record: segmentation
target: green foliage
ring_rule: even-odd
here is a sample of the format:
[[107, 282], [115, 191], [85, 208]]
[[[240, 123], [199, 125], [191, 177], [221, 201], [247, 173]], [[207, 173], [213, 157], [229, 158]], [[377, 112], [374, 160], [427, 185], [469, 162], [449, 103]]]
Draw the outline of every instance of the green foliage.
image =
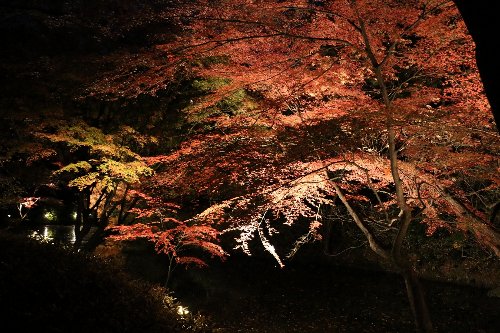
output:
[[139, 183], [142, 177], [148, 177], [153, 174], [153, 170], [147, 166], [141, 161], [123, 162], [105, 158], [100, 161], [94, 161], [95, 165], [93, 168], [87, 161], [82, 161], [68, 165], [59, 170], [54, 173], [56, 177], [69, 171], [72, 172], [73, 177], [68, 182], [68, 186], [77, 188], [81, 191], [86, 188], [93, 186], [97, 184], [104, 190], [109, 191], [114, 189], [119, 183], [123, 182], [129, 184], [135, 184]]
[[[86, 188], [88, 188], [98, 183], [100, 179], [100, 176], [98, 172], [91, 172], [89, 173], [88, 173], [70, 180], [67, 185], [70, 187], [73, 187], [78, 188], [79, 191], [83, 191]], [[109, 182], [104, 179], [102, 182], [103, 187], [107, 188], [111, 187], [110, 186]]]
[[57, 213], [53, 210], [46, 209], [43, 215], [44, 220], [49, 223], [53, 223], [57, 222], [58, 218]]
[[192, 89], [201, 94], [207, 94], [215, 91], [221, 88], [230, 84], [232, 79], [217, 77], [209, 77], [207, 78], [200, 78], [193, 81], [191, 85]]
[[108, 159], [105, 159], [103, 163], [97, 168], [99, 172], [108, 176], [114, 179], [119, 179], [124, 181], [128, 183], [135, 183], [139, 181], [141, 176], [142, 177], [152, 176], [153, 171], [142, 162], [138, 160], [132, 162], [124, 163]]
[[[257, 104], [253, 98], [246, 93], [245, 89], [239, 89], [234, 91], [211, 106], [192, 112], [192, 108], [188, 108], [184, 111], [188, 114], [186, 119], [189, 124], [200, 124], [206, 122], [211, 118], [225, 114], [231, 116], [240, 115], [257, 108]], [[208, 124], [204, 124], [204, 128], [207, 129], [214, 125]]]
[[141, 136], [131, 128], [123, 128], [119, 136], [106, 135], [98, 128], [87, 126], [83, 123], [77, 123], [76, 125], [63, 127], [57, 132], [50, 134], [43, 133], [39, 135], [53, 143], [65, 145], [70, 152], [80, 151], [83, 147], [86, 154], [82, 155], [84, 159], [67, 165], [54, 172], [53, 176], [57, 179], [66, 183], [70, 187], [74, 187], [81, 191], [86, 188], [98, 185], [103, 190], [109, 191], [116, 188], [119, 183], [135, 184], [139, 182], [141, 177], [147, 177], [152, 175], [153, 171], [142, 162], [139, 156], [126, 146], [117, 144], [117, 141], [122, 143], [124, 139], [124, 132], [128, 134], [126, 138], [131, 141], [134, 137], [137, 145], [145, 144], [151, 141], [151, 137]]
[[92, 166], [89, 162], [85, 161], [80, 161], [78, 162], [69, 164], [58, 170], [53, 174], [58, 175], [65, 175], [63, 174], [76, 175], [85, 174], [89, 172], [92, 168]]
[[51, 143], [65, 146], [71, 153], [82, 152], [86, 152], [91, 156], [98, 158], [108, 157], [109, 158], [134, 160], [140, 157], [126, 146], [119, 145], [114, 141], [118, 139], [110, 134], [105, 134], [98, 128], [89, 126], [83, 122], [77, 122], [68, 126], [62, 126], [53, 133], [40, 132], [36, 134], [39, 138], [47, 140]]
[[[132, 128], [124, 126], [116, 134], [105, 134], [100, 129], [88, 126], [82, 121], [67, 125], [63, 123], [58, 129], [51, 128], [36, 135], [50, 145], [58, 148], [61, 152], [62, 159], [56, 163], [62, 166], [52, 174], [52, 179], [61, 186], [74, 189], [82, 194], [77, 196], [78, 204], [78, 211], [76, 221], [78, 225], [90, 225], [99, 226], [101, 231], [110, 223], [122, 224], [127, 218], [128, 212], [141, 198], [137, 191], [142, 179], [153, 175], [153, 170], [146, 165], [141, 156], [128, 147], [125, 143], [133, 144], [136, 148], [143, 148], [150, 144], [155, 144], [155, 137], [143, 135]], [[78, 240], [82, 240], [84, 235], [79, 233]], [[81, 232], [87, 232], [88, 228]]]
[[242, 113], [247, 110], [252, 110], [256, 108], [256, 104], [252, 97], [251, 97], [246, 93], [245, 89], [238, 89], [228, 96], [215, 104], [215, 108], [219, 110], [220, 112], [231, 115], [236, 115]]

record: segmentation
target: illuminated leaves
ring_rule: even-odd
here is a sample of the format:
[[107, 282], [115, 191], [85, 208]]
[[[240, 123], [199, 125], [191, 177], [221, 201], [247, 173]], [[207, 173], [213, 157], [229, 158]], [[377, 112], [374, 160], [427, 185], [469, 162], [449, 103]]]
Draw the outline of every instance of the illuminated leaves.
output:
[[[428, 235], [440, 228], [458, 230], [477, 223], [464, 218], [455, 204], [445, 198], [453, 197], [482, 220], [488, 208], [481, 201], [490, 203], [498, 185], [498, 136], [492, 132], [491, 117], [475, 65], [473, 42], [451, 1], [383, 1], [379, 0], [325, 1], [318, 7], [307, 1], [264, 1], [228, 0], [184, 2], [168, 15], [183, 24], [173, 39], [139, 55], [124, 57], [118, 69], [95, 84], [90, 95], [104, 99], [134, 99], [141, 94], [175, 93], [174, 86], [189, 90], [176, 96], [178, 104], [167, 105], [182, 119], [176, 124], [179, 146], [143, 160], [157, 172], [147, 185], [149, 193], [177, 203], [202, 202], [194, 206], [190, 222], [238, 232], [237, 247], [249, 252], [251, 241], [258, 239], [275, 258], [283, 258], [283, 250], [273, 247], [274, 236], [283, 229], [306, 225], [301, 230], [303, 236], [290, 242], [294, 249], [305, 241], [318, 239], [323, 207], [332, 207], [338, 215], [348, 218], [338, 200], [333, 184], [343, 191], [346, 199], [381, 236], [394, 235], [399, 218], [393, 178], [386, 155], [389, 151], [388, 126], [393, 129], [404, 195], [417, 214], [414, 222], [426, 223]], [[70, 141], [75, 151], [84, 147], [115, 162], [93, 167], [108, 179], [125, 179], [132, 183], [141, 178], [127, 172], [128, 162], [140, 159], [118, 149], [100, 146], [114, 141], [105, 135], [75, 130], [79, 137]], [[480, 178], [487, 185], [474, 205], [456, 175]], [[123, 127], [122, 143], [145, 148], [151, 140]], [[139, 218], [155, 220], [151, 209], [135, 208]], [[164, 234], [164, 242], [172, 241], [173, 234]], [[148, 173], [136, 164], [137, 175]], [[384, 86], [390, 100], [383, 104]], [[45, 134], [55, 142], [59, 134]]]
[[210, 226], [206, 225], [197, 225], [187, 221], [181, 221], [174, 218], [165, 216], [168, 210], [172, 215], [172, 206], [168, 204], [164, 206], [157, 203], [158, 207], [151, 206], [144, 208], [138, 218], [142, 220], [149, 220], [149, 223], [135, 223], [131, 225], [123, 226], [114, 226], [109, 229], [117, 233], [108, 238], [121, 241], [128, 241], [138, 239], [145, 239], [154, 243], [156, 252], [164, 254], [173, 259], [177, 264], [186, 265], [193, 265], [201, 267], [206, 266], [205, 261], [201, 259], [195, 250], [199, 250], [213, 257], [223, 259], [227, 254], [217, 243], [218, 232]]
[[55, 172], [55, 175], [71, 174], [73, 177], [81, 174], [85, 174], [91, 171], [92, 167], [92, 166], [89, 162], [85, 161], [80, 161], [78, 162], [69, 164]]

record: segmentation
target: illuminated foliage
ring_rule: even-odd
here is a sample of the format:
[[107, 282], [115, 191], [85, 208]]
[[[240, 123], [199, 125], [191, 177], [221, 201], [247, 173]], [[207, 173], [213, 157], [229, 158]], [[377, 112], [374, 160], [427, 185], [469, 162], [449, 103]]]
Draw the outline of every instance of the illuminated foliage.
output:
[[[186, 27], [172, 43], [157, 46], [172, 66], [182, 66], [194, 77], [227, 78], [227, 84], [204, 90], [204, 94], [193, 99], [189, 109], [190, 118], [209, 125], [194, 133], [175, 152], [147, 159], [158, 172], [154, 181], [171, 199], [181, 201], [201, 195], [209, 201], [191, 220], [217, 226], [225, 232], [238, 231], [235, 246], [250, 254], [250, 241], [257, 239], [280, 264], [306, 241], [319, 238], [323, 207], [328, 207], [354, 222], [372, 250], [398, 268], [405, 278], [418, 323], [428, 331], [432, 330], [415, 272], [404, 248], [410, 224], [423, 223], [429, 236], [440, 229], [452, 232], [471, 232], [484, 248], [500, 256], [500, 236], [489, 223], [487, 215], [498, 196], [498, 139], [475, 66], [472, 42], [453, 4], [446, 1], [386, 1], [368, 0], [323, 2], [295, 1], [200, 1], [185, 4], [176, 14], [184, 19]], [[241, 89], [257, 101], [250, 112], [216, 112], [213, 108]], [[481, 196], [488, 199], [471, 201], [458, 177], [466, 174], [482, 179]], [[275, 245], [287, 225], [306, 232], [286, 251]], [[225, 61], [203, 64], [206, 58], [221, 58]]]
[[197, 224], [190, 221], [182, 221], [173, 217], [180, 207], [174, 204], [163, 202], [161, 199], [144, 196], [145, 203], [143, 208], [136, 207], [131, 210], [140, 222], [129, 225], [123, 225], [111, 227], [110, 230], [116, 233], [109, 238], [116, 240], [123, 241], [129, 241], [137, 239], [145, 239], [155, 244], [155, 249], [157, 253], [166, 255], [169, 260], [168, 275], [165, 284], [167, 285], [170, 279], [171, 275], [177, 264], [188, 266], [194, 266], [203, 267], [208, 266], [197, 249], [212, 257], [224, 259], [227, 254], [217, 243], [219, 232], [210, 225], [202, 224]]
[[[105, 228], [110, 224], [124, 224], [130, 216], [129, 210], [135, 206], [142, 197], [135, 191], [131, 191], [133, 187], [137, 187], [143, 178], [153, 176], [153, 171], [142, 162], [141, 157], [135, 153], [126, 146], [121, 144], [124, 138], [123, 131], [134, 134], [130, 129], [122, 129], [121, 135], [105, 135], [101, 130], [89, 126], [82, 122], [78, 122], [70, 126], [62, 126], [56, 130], [48, 133], [43, 131], [37, 133], [37, 137], [48, 142], [59, 149], [64, 156], [69, 153], [70, 163], [62, 166], [52, 174], [54, 180], [70, 188], [75, 190], [77, 205], [75, 224], [76, 246], [80, 246], [83, 238], [89, 234], [91, 227], [97, 227], [97, 231], [93, 235], [97, 242], [103, 235]], [[144, 139], [139, 136], [135, 143], [139, 145]], [[119, 145], [115, 140], [121, 140]]]
[[[35, 150], [31, 164], [40, 159], [57, 163], [56, 177], [67, 186], [90, 194], [83, 200], [102, 212], [101, 204], [117, 212], [121, 202], [130, 202], [126, 209], [142, 224], [118, 227], [121, 239], [147, 238], [175, 260], [184, 262], [176, 247], [184, 242], [196, 244], [217, 256], [215, 230], [234, 238], [233, 246], [249, 254], [259, 243], [281, 266], [306, 242], [330, 237], [325, 230], [331, 216], [354, 225], [366, 244], [385, 261], [401, 271], [416, 294], [413, 256], [406, 247], [408, 230], [422, 230], [429, 239], [441, 233], [466, 236], [470, 234], [485, 251], [500, 256], [500, 237], [495, 227], [499, 199], [498, 138], [475, 65], [474, 46], [454, 5], [447, 1], [383, 1], [379, 0], [321, 1], [202, 0], [173, 2], [172, 7], [159, 14], [177, 28], [166, 38], [134, 54], [118, 52], [103, 57], [114, 64], [84, 89], [81, 100], [103, 102], [92, 110], [101, 125], [112, 104], [115, 113], [148, 119], [147, 125], [104, 126], [108, 132], [76, 122], [72, 125], [53, 123], [37, 133], [37, 137], [51, 144], [41, 145], [39, 141], [23, 145], [22, 157]], [[169, 202], [183, 207], [182, 217], [160, 210], [169, 208]], [[141, 101], [156, 101], [154, 113], [143, 112]]]
[[[364, 176], [352, 179], [345, 173], [335, 181], [358, 203], [371, 203], [369, 195], [359, 193], [368, 188], [393, 194], [392, 199], [373, 203], [374, 213], [383, 208], [394, 211], [404, 196], [408, 206], [419, 212], [418, 222], [427, 224], [428, 235], [441, 228], [457, 231], [472, 230], [479, 241], [498, 254], [499, 235], [482, 230], [488, 228], [486, 216], [498, 190], [496, 135], [475, 67], [472, 42], [454, 6], [449, 2], [429, 1], [409, 2], [356, 1], [325, 2], [314, 4], [304, 1], [283, 1], [263, 4], [259, 1], [224, 1], [218, 4], [200, 1], [177, 12], [189, 25], [175, 42], [160, 46], [172, 63], [190, 67], [188, 71], [207, 78], [207, 82], [225, 76], [227, 84], [208, 89], [189, 106], [189, 118], [209, 125], [210, 133], [190, 137], [178, 150], [169, 155], [148, 158], [148, 162], [159, 171], [154, 183], [169, 190], [171, 199], [203, 196], [223, 205], [225, 201], [249, 200], [260, 204], [247, 206], [249, 218], [228, 223], [231, 227], [248, 228], [253, 225], [254, 235], [258, 234], [257, 221], [282, 217], [287, 224], [301, 216], [315, 223], [313, 211], [304, 197], [278, 207], [277, 200], [261, 195], [318, 168], [322, 171], [332, 158], [363, 167], [356, 172]], [[458, 206], [469, 205], [467, 196], [453, 180], [457, 174], [473, 174], [483, 179], [489, 204], [469, 206], [466, 219]], [[242, 89], [257, 101], [250, 112], [238, 114], [215, 111], [227, 97]], [[391, 163], [366, 164], [367, 159], [390, 155], [392, 150]], [[401, 185], [394, 184], [390, 164], [403, 180]], [[324, 196], [337, 197], [336, 190], [330, 187]], [[269, 209], [277, 212], [261, 218]], [[382, 217], [390, 225], [394, 217]], [[399, 199], [393, 186], [400, 187]], [[305, 170], [297, 171], [298, 162]], [[229, 222], [236, 216], [231, 212]]]
[[[176, 133], [168, 133], [156, 143], [179, 142], [173, 151], [159, 148], [165, 155], [147, 157], [148, 165], [158, 171], [150, 186], [157, 186], [168, 200], [183, 203], [201, 198], [196, 212], [235, 198], [260, 197], [257, 193], [273, 190], [333, 159], [354, 163], [390, 154], [392, 135], [398, 169], [403, 162], [413, 168], [414, 179], [404, 177], [403, 191], [411, 208], [419, 212], [419, 218], [413, 221], [424, 223], [429, 234], [441, 227], [455, 232], [488, 228], [488, 216], [498, 197], [497, 139], [475, 66], [472, 41], [453, 3], [442, 1], [286, 1], [270, 2], [239, 0], [176, 2], [162, 13], [156, 13], [178, 28], [167, 41], [160, 41], [136, 55], [117, 53], [104, 58], [116, 63], [85, 89], [83, 98], [106, 101], [139, 101], [146, 95], [155, 97], [171, 95], [172, 104]], [[120, 163], [127, 152], [106, 148], [108, 142], [147, 152], [152, 139], [128, 125], [114, 134], [115, 140], [98, 133], [80, 133], [84, 140], [48, 131], [43, 135], [56, 144], [58, 135], [65, 136], [72, 153], [84, 155], [91, 152]], [[348, 198], [359, 204], [371, 202], [364, 191], [371, 186], [364, 177], [356, 187], [348, 177], [339, 177], [337, 182]], [[294, 206], [266, 216], [290, 222], [302, 214], [309, 205], [298, 199]], [[387, 179], [378, 191], [391, 193], [391, 200], [384, 198], [384, 206], [394, 208], [397, 201], [394, 180]], [[99, 166], [84, 159], [94, 169], [83, 178], [67, 179], [68, 184], [85, 186], [97, 178]], [[380, 181], [382, 171], [385, 178], [389, 173], [388, 164], [383, 167], [364, 166], [370, 177]], [[484, 237], [474, 232], [480, 242], [498, 252], [498, 239], [494, 233]], [[260, 216], [270, 208], [259, 202], [259, 210], [249, 207], [252, 216]], [[171, 122], [163, 113], [149, 128], [158, 136], [155, 124]], [[471, 218], [462, 222], [457, 204], [465, 207]], [[55, 149], [44, 147], [44, 159], [53, 159]], [[335, 190], [330, 187], [326, 196], [338, 197]], [[296, 164], [302, 164], [308, 171], [295, 171]], [[61, 167], [81, 162], [77, 159], [63, 163]], [[77, 134], [82, 130], [70, 126], [66, 129]], [[467, 176], [476, 179], [475, 184], [466, 184]], [[368, 216], [369, 205], [361, 209]], [[237, 227], [246, 226], [242, 218]], [[101, 168], [111, 167], [111, 163], [104, 163]], [[451, 196], [454, 201], [438, 199]], [[306, 208], [297, 209], [298, 202]]]

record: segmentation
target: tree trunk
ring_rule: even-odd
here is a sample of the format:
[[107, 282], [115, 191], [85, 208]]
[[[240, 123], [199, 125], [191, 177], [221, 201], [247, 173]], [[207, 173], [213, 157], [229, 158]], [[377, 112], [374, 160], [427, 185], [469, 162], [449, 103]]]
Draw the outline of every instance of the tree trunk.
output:
[[78, 250], [82, 247], [83, 239], [88, 235], [90, 231], [94, 221], [94, 217], [91, 213], [91, 209], [89, 208], [90, 202], [90, 193], [89, 189], [84, 191], [79, 194], [78, 204], [77, 219], [75, 223], [75, 238], [74, 249]]
[[412, 312], [414, 317], [414, 321], [416, 325], [416, 332], [422, 332], [429, 333], [434, 332], [432, 323], [426, 301], [425, 296], [424, 290], [416, 273], [413, 269], [409, 268], [402, 271], [401, 273], [405, 281], [407, 293], [408, 298]]
[[95, 231], [92, 234], [87, 241], [84, 246], [81, 246], [83, 249], [89, 252], [93, 252], [96, 248], [99, 245], [103, 243], [106, 235], [105, 227], [99, 225]]

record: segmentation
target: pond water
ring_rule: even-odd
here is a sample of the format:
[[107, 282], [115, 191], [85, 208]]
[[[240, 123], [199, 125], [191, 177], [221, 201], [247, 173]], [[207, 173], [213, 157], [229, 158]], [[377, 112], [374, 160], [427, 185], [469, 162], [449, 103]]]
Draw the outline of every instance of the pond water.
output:
[[44, 225], [37, 227], [29, 232], [29, 237], [42, 241], [53, 243], [64, 244], [72, 244], [76, 241], [75, 230], [75, 226], [73, 225], [68, 226], [60, 225]]
[[[55, 244], [65, 245], [69, 245], [73, 244], [76, 240], [75, 229], [75, 225], [52, 225], [48, 224], [34, 227], [27, 231], [29, 237], [42, 241]], [[91, 228], [90, 234], [92, 234], [95, 228]], [[86, 238], [84, 238], [82, 243], [86, 243]]]
[[[218, 328], [217, 332], [266, 333], [300, 332], [304, 333], [345, 332], [415, 332], [414, 325], [402, 278], [398, 275], [372, 271], [366, 271], [347, 268], [303, 265], [281, 269], [250, 260], [236, 260], [201, 270], [178, 270], [172, 284], [174, 294], [193, 313], [199, 312], [212, 318]], [[429, 305], [437, 332], [459, 332], [500, 333], [500, 299], [486, 297], [487, 290], [425, 281]]]

